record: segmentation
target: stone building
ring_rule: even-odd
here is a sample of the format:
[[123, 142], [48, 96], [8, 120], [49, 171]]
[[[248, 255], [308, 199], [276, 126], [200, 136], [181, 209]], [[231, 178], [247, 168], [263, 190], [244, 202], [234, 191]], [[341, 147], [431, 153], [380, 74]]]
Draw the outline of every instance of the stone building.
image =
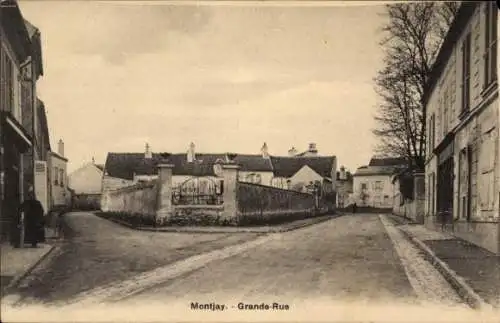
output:
[[454, 231], [456, 235], [494, 252], [500, 253], [499, 220], [499, 165], [498, 130], [499, 122], [497, 64], [497, 8], [495, 2], [463, 2], [440, 49], [425, 91], [424, 102], [427, 108], [427, 157], [425, 173], [426, 177], [426, 225], [435, 228], [438, 224], [438, 215], [446, 213], [453, 215]]

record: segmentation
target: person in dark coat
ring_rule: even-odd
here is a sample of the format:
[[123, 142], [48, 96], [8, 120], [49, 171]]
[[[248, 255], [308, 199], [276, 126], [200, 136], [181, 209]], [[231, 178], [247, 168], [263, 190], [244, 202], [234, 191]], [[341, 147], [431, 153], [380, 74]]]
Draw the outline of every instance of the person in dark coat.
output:
[[353, 214], [356, 213], [357, 209], [357, 204], [355, 203], [354, 202], [352, 206], [353, 212]]
[[24, 242], [31, 245], [33, 247], [37, 247], [37, 244], [45, 241], [44, 211], [43, 207], [40, 201], [38, 201], [35, 197], [34, 193], [31, 189], [25, 200], [20, 207], [19, 214], [24, 213], [24, 227], [25, 231], [24, 238]]

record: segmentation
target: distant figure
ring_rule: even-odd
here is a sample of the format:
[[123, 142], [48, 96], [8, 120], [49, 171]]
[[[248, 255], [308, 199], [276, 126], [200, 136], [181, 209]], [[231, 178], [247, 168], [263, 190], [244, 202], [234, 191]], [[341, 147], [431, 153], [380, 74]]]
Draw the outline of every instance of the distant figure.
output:
[[29, 244], [36, 249], [38, 243], [45, 241], [44, 211], [44, 209], [40, 201], [37, 200], [32, 189], [31, 188], [25, 200], [21, 205], [19, 212], [19, 219], [23, 211], [24, 213], [24, 221], [25, 237], [24, 242]]
[[352, 206], [353, 214], [355, 214], [357, 210], [357, 204], [355, 203], [354, 202]]

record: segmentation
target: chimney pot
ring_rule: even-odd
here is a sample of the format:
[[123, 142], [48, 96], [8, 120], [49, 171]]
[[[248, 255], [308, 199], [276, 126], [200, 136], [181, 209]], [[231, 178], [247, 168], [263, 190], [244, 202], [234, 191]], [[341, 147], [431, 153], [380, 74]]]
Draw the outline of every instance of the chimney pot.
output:
[[145, 146], [145, 158], [147, 159], [151, 159], [152, 157], [152, 153], [150, 147], [148, 143], [146, 143]]
[[261, 149], [263, 159], [264, 158], [268, 158], [269, 156], [267, 143], [264, 142], [264, 143]]
[[63, 157], [64, 157], [64, 143], [61, 138], [58, 142], [58, 154]]
[[189, 148], [187, 154], [187, 162], [191, 163], [195, 161], [195, 145], [192, 141], [189, 146]]

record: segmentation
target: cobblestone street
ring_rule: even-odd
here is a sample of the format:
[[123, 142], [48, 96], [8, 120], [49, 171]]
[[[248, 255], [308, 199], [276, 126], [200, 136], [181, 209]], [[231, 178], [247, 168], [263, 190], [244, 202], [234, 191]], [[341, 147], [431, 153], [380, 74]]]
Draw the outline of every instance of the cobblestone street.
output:
[[23, 281], [17, 293], [28, 302], [50, 302], [63, 301], [83, 291], [116, 281], [122, 280], [143, 272], [162, 266], [193, 255], [252, 239], [258, 235], [254, 234], [211, 234], [157, 233], [131, 230], [95, 216], [89, 213], [80, 212], [64, 215], [69, 231], [68, 241], [64, 244], [38, 267], [28, 278]]

